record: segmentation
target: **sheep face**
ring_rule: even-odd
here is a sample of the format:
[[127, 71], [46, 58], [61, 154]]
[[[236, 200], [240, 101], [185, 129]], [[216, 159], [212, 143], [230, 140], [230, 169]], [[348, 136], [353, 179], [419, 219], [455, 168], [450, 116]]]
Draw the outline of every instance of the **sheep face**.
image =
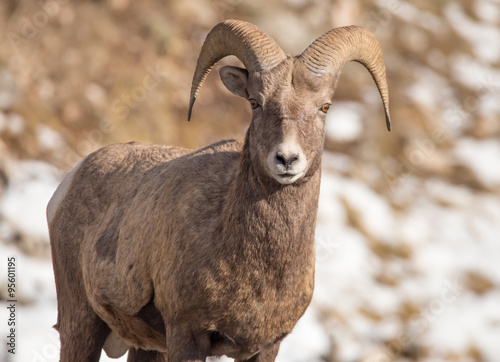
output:
[[276, 67], [267, 71], [250, 73], [245, 69], [234, 67], [223, 67], [220, 71], [222, 81], [231, 92], [248, 100], [252, 109], [252, 121], [248, 132], [248, 140], [254, 169], [285, 185], [291, 184], [307, 179], [319, 169], [324, 140], [324, 121], [332, 99], [336, 75], [327, 74], [320, 76], [314, 74], [305, 68], [304, 64], [296, 58], [289, 57]]

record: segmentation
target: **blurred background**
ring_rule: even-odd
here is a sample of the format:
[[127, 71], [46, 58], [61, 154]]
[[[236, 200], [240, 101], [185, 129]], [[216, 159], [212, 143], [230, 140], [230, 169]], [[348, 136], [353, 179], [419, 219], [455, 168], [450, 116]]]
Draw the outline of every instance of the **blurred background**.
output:
[[[447, 1], [363, 0], [287, 0], [282, 2], [229, 0], [145, 1], [117, 0], [52, 0], [30, 1], [4, 0], [0, 3], [0, 246], [0, 336], [7, 336], [7, 256], [17, 257], [17, 355], [7, 353], [5, 342], [0, 343], [0, 361], [58, 361], [58, 335], [51, 327], [56, 321], [56, 302], [44, 206], [67, 171], [90, 152], [110, 143], [136, 141], [197, 148], [226, 137], [242, 139], [251, 119], [247, 101], [234, 97], [223, 86], [216, 71], [211, 73], [198, 98], [191, 123], [186, 122], [189, 91], [199, 51], [207, 32], [218, 22], [231, 17], [255, 23], [271, 36], [290, 54], [299, 54], [316, 38], [334, 27], [353, 24], [365, 26], [375, 34], [384, 52], [390, 89], [393, 132], [386, 132], [381, 101], [369, 73], [359, 63], [345, 65], [328, 118], [316, 241], [317, 251], [316, 291], [310, 308], [281, 347], [278, 361], [498, 361], [500, 344], [500, 2], [496, 0]], [[234, 58], [226, 58], [222, 64], [239, 64]]]

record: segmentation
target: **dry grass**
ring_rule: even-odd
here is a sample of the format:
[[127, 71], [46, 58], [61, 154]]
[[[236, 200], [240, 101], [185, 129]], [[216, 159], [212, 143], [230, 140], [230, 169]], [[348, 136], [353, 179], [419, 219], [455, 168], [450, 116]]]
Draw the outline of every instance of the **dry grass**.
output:
[[475, 271], [469, 271], [465, 276], [464, 281], [465, 279], [465, 288], [473, 292], [478, 295], [482, 295], [492, 290], [496, 287], [495, 283], [485, 276], [479, 272]]

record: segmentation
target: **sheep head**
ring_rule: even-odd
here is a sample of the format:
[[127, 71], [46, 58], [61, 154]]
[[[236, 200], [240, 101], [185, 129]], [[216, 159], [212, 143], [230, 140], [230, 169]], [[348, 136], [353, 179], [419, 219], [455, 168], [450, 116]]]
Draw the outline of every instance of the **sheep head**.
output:
[[190, 119], [193, 105], [201, 85], [214, 64], [225, 56], [234, 55], [240, 59], [247, 69], [227, 66], [220, 69], [220, 75], [224, 84], [232, 93], [248, 100], [252, 109], [252, 120], [246, 139], [254, 169], [258, 171], [261, 177], [269, 177], [285, 185], [308, 179], [319, 168], [324, 141], [324, 125], [327, 112], [332, 100], [336, 81], [343, 65], [350, 61], [356, 61], [364, 65], [370, 72], [379, 90], [385, 110], [387, 127], [390, 131], [389, 102], [385, 68], [380, 47], [371, 33], [362, 27], [352, 26], [333, 29], [317, 39], [300, 55], [295, 57], [287, 56], [270, 37], [254, 25], [242, 21], [228, 20], [216, 25], [209, 33], [200, 53], [192, 85], [188, 119]]

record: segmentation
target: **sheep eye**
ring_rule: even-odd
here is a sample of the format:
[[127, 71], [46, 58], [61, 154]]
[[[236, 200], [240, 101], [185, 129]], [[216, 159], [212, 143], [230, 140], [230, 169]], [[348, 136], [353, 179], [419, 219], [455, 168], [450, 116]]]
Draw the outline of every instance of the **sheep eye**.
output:
[[256, 109], [259, 105], [256, 100], [252, 99], [249, 100], [250, 104], [250, 105], [252, 109]]
[[320, 108], [322, 112], [327, 113], [330, 107], [330, 104], [327, 103], [325, 104]]

